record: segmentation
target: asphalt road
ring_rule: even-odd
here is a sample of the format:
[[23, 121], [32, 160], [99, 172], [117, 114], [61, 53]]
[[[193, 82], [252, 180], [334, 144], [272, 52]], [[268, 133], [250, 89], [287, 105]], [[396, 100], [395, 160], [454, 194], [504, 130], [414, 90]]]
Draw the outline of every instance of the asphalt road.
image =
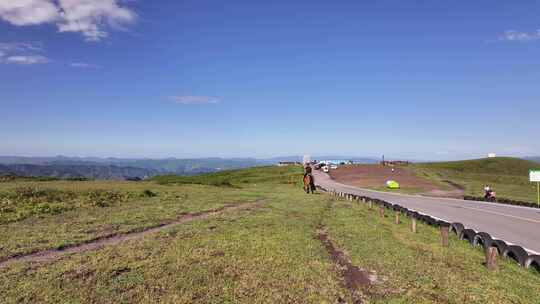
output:
[[532, 254], [540, 254], [540, 209], [483, 202], [446, 198], [438, 198], [382, 192], [363, 189], [339, 183], [331, 179], [328, 174], [314, 169], [315, 183], [327, 189], [380, 199], [395, 204], [450, 222], [460, 222], [467, 228], [473, 229], [478, 232], [487, 232], [494, 238], [503, 240], [508, 243], [512, 243], [523, 247]]

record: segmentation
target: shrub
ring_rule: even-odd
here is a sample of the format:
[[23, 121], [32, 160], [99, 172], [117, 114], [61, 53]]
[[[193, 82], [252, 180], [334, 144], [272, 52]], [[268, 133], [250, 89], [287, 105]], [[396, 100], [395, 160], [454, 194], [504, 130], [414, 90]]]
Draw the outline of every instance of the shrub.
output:
[[15, 189], [12, 198], [16, 200], [29, 201], [45, 201], [52, 202], [50, 201], [59, 202], [74, 199], [77, 195], [76, 193], [69, 191], [63, 191], [55, 189], [41, 189], [33, 187], [21, 187]]
[[62, 206], [56, 205], [52, 205], [48, 203], [42, 203], [34, 206], [33, 211], [34, 214], [58, 214], [73, 208], [69, 208]]
[[145, 197], [154, 197], [158, 195], [157, 193], [152, 191], [148, 189], [147, 189], [143, 191], [142, 196]]
[[94, 190], [87, 193], [83, 201], [83, 205], [89, 206], [102, 207], [108, 207], [120, 202], [126, 201], [130, 196], [127, 194], [123, 194], [119, 192], [111, 191], [98, 190]]

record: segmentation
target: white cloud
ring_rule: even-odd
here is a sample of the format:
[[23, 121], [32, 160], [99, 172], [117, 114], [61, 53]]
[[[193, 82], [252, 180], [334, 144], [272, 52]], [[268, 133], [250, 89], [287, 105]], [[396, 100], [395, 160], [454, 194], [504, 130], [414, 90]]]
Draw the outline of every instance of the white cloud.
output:
[[12, 42], [8, 43], [4, 42], [0, 42], [0, 63], [5, 63], [25, 65], [42, 64], [50, 62], [48, 58], [40, 54], [39, 54], [42, 50], [41, 44], [37, 42], [27, 43], [29, 42]]
[[52, 1], [42, 0], [0, 0], [0, 18], [1, 18], [17, 26], [34, 25], [44, 23], [52, 22], [59, 18], [58, 14], [59, 14], [58, 8]]
[[111, 27], [117, 29], [123, 29], [123, 25], [135, 23], [137, 17], [136, 13], [127, 8], [119, 6], [118, 0], [4, 0], [0, 0], [0, 18], [16, 26], [25, 26], [52, 23], [56, 25], [59, 32], [77, 32], [82, 34], [87, 41], [98, 41], [108, 36], [107, 27]]
[[46, 63], [50, 61], [49, 59], [43, 56], [39, 55], [14, 55], [16, 56], [11, 56], [5, 57], [4, 61], [7, 63], [17, 64], [24, 65], [41, 64]]
[[81, 62], [74, 62], [76, 63], [71, 63], [70, 66], [76, 68], [97, 69], [101, 69], [102, 67], [102, 66], [94, 64]]
[[515, 31], [516, 30], [508, 30], [499, 36], [499, 40], [502, 41], [514, 41], [523, 42], [536, 40], [540, 40], [540, 30], [531, 33]]
[[206, 96], [171, 96], [170, 98], [174, 103], [186, 105], [193, 104], [216, 104], [220, 102], [220, 98], [216, 97]]
[[85, 36], [86, 40], [92, 41], [96, 41], [108, 36], [107, 32], [103, 29], [105, 23], [115, 28], [120, 28], [124, 24], [129, 24], [135, 22], [136, 18], [136, 14], [132, 11], [126, 8], [120, 7], [115, 0], [58, 0], [62, 11], [61, 15], [62, 20], [57, 23], [60, 32], [80, 32]]

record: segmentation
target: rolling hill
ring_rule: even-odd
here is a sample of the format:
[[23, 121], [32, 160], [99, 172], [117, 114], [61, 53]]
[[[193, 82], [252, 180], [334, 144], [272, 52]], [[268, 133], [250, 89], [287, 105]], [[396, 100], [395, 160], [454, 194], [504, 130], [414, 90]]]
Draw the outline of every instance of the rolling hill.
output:
[[152, 177], [159, 173], [155, 170], [131, 167], [123, 167], [107, 165], [64, 165], [52, 164], [48, 165], [22, 164], [0, 165], [0, 175], [11, 175], [23, 177], [52, 177], [64, 179], [75, 178], [104, 179], [114, 179], [118, 180], [127, 179]]
[[492, 174], [513, 175], [520, 176], [527, 175], [530, 169], [536, 168], [540, 167], [538, 163], [529, 160], [507, 157], [498, 157], [494, 158], [487, 158], [471, 160], [444, 162], [424, 163], [414, 164], [417, 166], [434, 170], [443, 170], [454, 171], [463, 173], [482, 174]]
[[526, 157], [523, 159], [530, 161], [538, 163], [540, 163], [540, 156], [535, 156], [537, 157]]
[[502, 157], [471, 160], [430, 163], [420, 163], [411, 165], [409, 168], [415, 171], [417, 175], [441, 183], [450, 183], [454, 185], [458, 185], [465, 190], [465, 195], [480, 197], [484, 195], [483, 190], [484, 185], [488, 184], [496, 191], [497, 197], [532, 202], [536, 202], [536, 186], [529, 182], [529, 169], [540, 169], [540, 164], [527, 160], [516, 158]]

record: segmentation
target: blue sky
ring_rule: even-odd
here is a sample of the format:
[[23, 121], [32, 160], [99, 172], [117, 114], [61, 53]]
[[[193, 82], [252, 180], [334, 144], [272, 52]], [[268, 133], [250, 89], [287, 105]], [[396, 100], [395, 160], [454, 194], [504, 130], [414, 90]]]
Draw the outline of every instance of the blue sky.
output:
[[296, 154], [336, 154], [423, 159], [450, 159], [479, 157], [493, 151], [501, 155], [540, 155], [540, 2], [536, 1], [384, 1], [218, 1], [0, 0], [0, 155], [58, 155], [138, 157], [265, 157]]

